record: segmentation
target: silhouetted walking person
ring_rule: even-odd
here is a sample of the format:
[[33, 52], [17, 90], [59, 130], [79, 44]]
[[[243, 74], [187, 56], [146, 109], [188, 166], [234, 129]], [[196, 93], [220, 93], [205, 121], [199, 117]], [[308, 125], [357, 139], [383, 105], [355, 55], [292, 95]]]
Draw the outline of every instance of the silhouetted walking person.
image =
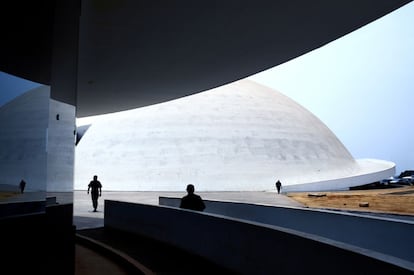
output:
[[278, 194], [280, 194], [281, 189], [282, 185], [280, 181], [279, 180], [275, 183]]
[[94, 212], [98, 211], [96, 210], [98, 206], [98, 197], [101, 196], [102, 190], [102, 186], [100, 182], [100, 181], [97, 180], [98, 177], [96, 175], [92, 178], [94, 179], [89, 183], [87, 193], [88, 195], [91, 188], [91, 195]]
[[25, 185], [26, 187], [26, 182], [22, 179], [20, 183], [19, 184], [20, 192], [23, 193], [24, 193]]
[[189, 209], [191, 210], [202, 211], [205, 209], [205, 205], [202, 199], [199, 195], [194, 194], [194, 185], [190, 184], [188, 184], [186, 190], [188, 194], [181, 199], [180, 208]]

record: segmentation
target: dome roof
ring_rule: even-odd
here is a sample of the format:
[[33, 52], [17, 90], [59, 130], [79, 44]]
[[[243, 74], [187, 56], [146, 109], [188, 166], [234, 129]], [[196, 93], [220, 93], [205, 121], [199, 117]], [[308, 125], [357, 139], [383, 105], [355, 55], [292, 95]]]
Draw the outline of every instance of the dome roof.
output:
[[204, 92], [160, 104], [132, 110], [98, 117], [84, 135], [76, 148], [75, 169], [75, 189], [84, 189], [94, 174], [98, 174], [106, 190], [157, 191], [182, 191], [188, 183], [195, 184], [197, 191], [248, 191], [271, 190], [277, 180], [282, 181], [283, 186], [299, 185], [350, 177], [361, 172], [360, 166], [334, 134], [314, 115], [286, 96], [274, 90], [245, 79]]

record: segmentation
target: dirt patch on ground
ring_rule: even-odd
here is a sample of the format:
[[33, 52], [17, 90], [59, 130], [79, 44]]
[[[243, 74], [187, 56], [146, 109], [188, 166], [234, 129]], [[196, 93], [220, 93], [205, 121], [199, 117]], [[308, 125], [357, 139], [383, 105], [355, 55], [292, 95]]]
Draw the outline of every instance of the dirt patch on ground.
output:
[[408, 215], [414, 215], [414, 186], [407, 186], [403, 187], [386, 189], [362, 190], [329, 192], [296, 192], [288, 193], [287, 196], [311, 208], [335, 209], [342, 210], [347, 210], [369, 212], [375, 212]]
[[0, 200], [4, 200], [9, 198], [12, 197], [16, 196], [21, 193], [13, 192], [0, 192]]

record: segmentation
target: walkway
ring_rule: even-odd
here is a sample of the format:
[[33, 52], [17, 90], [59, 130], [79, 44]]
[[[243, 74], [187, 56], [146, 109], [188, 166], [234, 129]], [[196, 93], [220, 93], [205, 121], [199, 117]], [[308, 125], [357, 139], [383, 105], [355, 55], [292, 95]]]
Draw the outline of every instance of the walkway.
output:
[[[158, 205], [159, 196], [168, 197], [181, 197], [185, 195], [185, 192], [112, 192], [103, 190], [102, 195], [99, 199], [98, 212], [93, 212], [91, 198], [86, 191], [74, 191], [74, 223], [78, 229], [90, 228], [103, 226], [104, 211], [104, 200], [116, 200], [137, 203], [149, 204], [154, 205]], [[290, 206], [301, 207], [303, 205], [286, 196], [272, 192], [251, 192], [195, 192], [203, 198], [207, 200], [228, 201], [279, 206]]]
[[[183, 274], [230, 274], [230, 272], [203, 259], [164, 244], [135, 236], [125, 236], [125, 232], [121, 236], [115, 232], [108, 232], [103, 228], [104, 200], [116, 200], [157, 205], [159, 197], [183, 197], [186, 192], [107, 192], [103, 191], [102, 196], [99, 200], [98, 212], [93, 212], [90, 195], [85, 191], [74, 191], [74, 222], [76, 226], [78, 235], [92, 239], [109, 246], [118, 251], [122, 251], [150, 269], [146, 274], [151, 274], [151, 270], [158, 274], [166, 273]], [[78, 242], [76, 248], [76, 275], [86, 274], [90, 275], [99, 274], [123, 275], [129, 273], [122, 265], [111, 258], [103, 255], [82, 245]], [[204, 199], [210, 200], [231, 201], [281, 206], [300, 206], [302, 205], [285, 196], [272, 192], [197, 192]]]
[[111, 259], [100, 254], [84, 245], [76, 244], [75, 250], [76, 256], [75, 271], [75, 275], [99, 275], [129, 275], [128, 271], [126, 270], [117, 263]]

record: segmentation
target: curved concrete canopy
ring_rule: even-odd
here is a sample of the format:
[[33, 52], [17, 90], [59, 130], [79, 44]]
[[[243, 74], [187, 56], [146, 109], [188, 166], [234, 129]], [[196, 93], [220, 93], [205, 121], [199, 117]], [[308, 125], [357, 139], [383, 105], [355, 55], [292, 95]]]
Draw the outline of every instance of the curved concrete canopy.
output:
[[[156, 105], [99, 117], [92, 124], [76, 148], [75, 173], [75, 189], [84, 189], [94, 174], [99, 175], [106, 190], [167, 191], [181, 191], [189, 183], [196, 184], [197, 190], [210, 191], [246, 191], [273, 190], [276, 180], [280, 179], [286, 188], [309, 189], [315, 188], [319, 190], [343, 188], [385, 178], [393, 174], [394, 164], [377, 161], [357, 162], [331, 131], [317, 118], [308, 111], [284, 95], [248, 80], [241, 80], [236, 82], [198, 94]], [[357, 176], [363, 178], [355, 180]]]
[[221, 1], [217, 0], [199, 1], [98, 1], [44, 0], [25, 3], [24, 8], [19, 1], [6, 1], [1, 9], [0, 24], [3, 38], [0, 47], [0, 70], [51, 86], [53, 99], [77, 106], [77, 116], [80, 117], [129, 109], [166, 101], [202, 91], [240, 79], [285, 62], [334, 40], [412, 1], [402, 0], [333, 1], [329, 0], [308, 1], [304, 0], [280, 1]]

